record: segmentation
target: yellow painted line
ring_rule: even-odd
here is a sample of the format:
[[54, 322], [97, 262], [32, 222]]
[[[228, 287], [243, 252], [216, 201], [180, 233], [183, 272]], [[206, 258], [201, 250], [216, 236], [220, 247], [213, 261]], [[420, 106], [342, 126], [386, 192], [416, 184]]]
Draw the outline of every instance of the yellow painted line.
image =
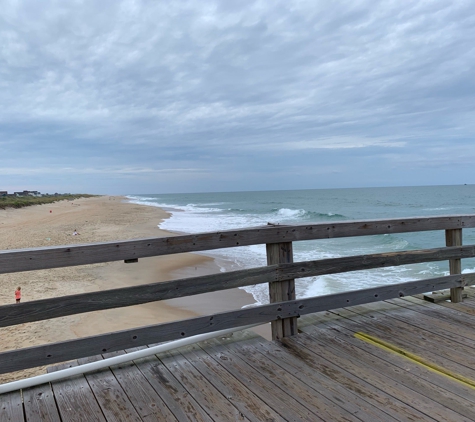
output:
[[358, 332], [353, 335], [359, 339], [383, 349], [404, 357], [409, 360], [426, 368], [439, 374], [443, 375], [459, 382], [465, 385], [475, 389], [475, 381], [462, 375], [452, 372], [441, 366], [427, 360], [422, 357], [410, 352], [390, 343], [365, 333]]

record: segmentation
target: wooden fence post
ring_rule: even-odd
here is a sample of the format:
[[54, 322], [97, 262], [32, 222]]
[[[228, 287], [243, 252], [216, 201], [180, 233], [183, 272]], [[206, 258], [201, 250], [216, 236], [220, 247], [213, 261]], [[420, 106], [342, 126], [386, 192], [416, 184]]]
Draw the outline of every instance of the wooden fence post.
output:
[[[446, 246], [462, 246], [462, 229], [450, 229], [445, 231], [446, 235]], [[463, 287], [456, 288], [450, 288], [450, 298], [452, 302], [456, 303], [462, 301], [462, 295]], [[461, 259], [453, 259], [449, 261], [450, 274], [461, 274]]]
[[[267, 260], [267, 264], [271, 265], [283, 263], [293, 263], [293, 257], [292, 242], [284, 242], [280, 243], [266, 244]], [[269, 289], [270, 303], [280, 302], [284, 301], [295, 300], [295, 283], [294, 279], [291, 279], [283, 281], [269, 283]], [[272, 337], [273, 340], [277, 340], [297, 334], [297, 317], [291, 317], [279, 320], [271, 321]]]

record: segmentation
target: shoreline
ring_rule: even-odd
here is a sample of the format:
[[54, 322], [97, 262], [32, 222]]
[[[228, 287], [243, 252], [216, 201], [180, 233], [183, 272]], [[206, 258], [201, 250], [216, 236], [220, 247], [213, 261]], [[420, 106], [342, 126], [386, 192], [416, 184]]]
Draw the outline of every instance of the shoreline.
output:
[[[161, 229], [157, 226], [171, 214], [157, 207], [129, 203], [124, 197], [103, 196], [16, 209], [0, 210], [0, 250], [113, 241], [177, 235]], [[22, 286], [23, 302], [40, 299], [170, 280], [220, 272], [220, 267], [212, 257], [195, 253], [185, 253], [174, 255], [142, 258], [136, 263], [126, 264], [121, 261], [99, 264], [0, 275], [0, 305], [13, 303], [13, 293], [17, 286]], [[232, 310], [254, 303], [253, 296], [242, 289], [233, 289], [123, 308], [81, 314], [44, 321], [0, 328], [0, 337], [9, 339], [8, 345], [2, 342], [0, 351], [10, 350], [137, 327]], [[45, 366], [10, 374], [0, 375], [0, 383], [44, 373]], [[258, 327], [258, 332], [266, 337], [267, 327]], [[71, 236], [74, 230], [79, 232], [78, 236]]]

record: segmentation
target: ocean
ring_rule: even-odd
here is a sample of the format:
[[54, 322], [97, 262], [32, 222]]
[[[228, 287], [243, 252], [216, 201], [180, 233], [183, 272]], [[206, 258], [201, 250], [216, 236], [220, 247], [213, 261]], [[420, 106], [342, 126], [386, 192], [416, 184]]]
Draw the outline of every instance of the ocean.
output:
[[[171, 213], [171, 217], [161, 224], [160, 228], [181, 233], [212, 232], [265, 225], [269, 223], [290, 224], [301, 224], [357, 220], [465, 214], [475, 214], [475, 185], [333, 189], [175, 194], [137, 194], [127, 195], [128, 201], [140, 204], [159, 207]], [[443, 231], [395, 234], [297, 242], [293, 244], [295, 262], [345, 256], [440, 247], [445, 246], [445, 235]], [[440, 276], [449, 274], [448, 261], [418, 264], [313, 277], [296, 280], [296, 293], [298, 298], [322, 295], [388, 284]], [[206, 254], [215, 258], [222, 271], [250, 268], [266, 265], [265, 244], [247, 247], [233, 248], [207, 252]], [[244, 288], [260, 304], [268, 303], [268, 287], [262, 284]], [[475, 244], [475, 229], [463, 229], [463, 244]], [[464, 259], [462, 263], [462, 272], [475, 272], [475, 259]]]

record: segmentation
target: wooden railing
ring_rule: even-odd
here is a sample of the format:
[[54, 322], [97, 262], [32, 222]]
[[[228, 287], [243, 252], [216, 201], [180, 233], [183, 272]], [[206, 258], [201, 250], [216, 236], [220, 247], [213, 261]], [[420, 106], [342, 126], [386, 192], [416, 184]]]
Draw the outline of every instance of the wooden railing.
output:
[[[292, 226], [270, 225], [256, 228], [170, 237], [81, 245], [0, 251], [0, 274], [116, 261], [135, 262], [141, 258], [187, 252], [194, 252], [249, 245], [266, 244], [268, 266], [177, 280], [34, 301], [0, 307], [0, 327], [50, 319], [75, 314], [128, 306], [263, 283], [269, 283], [270, 304], [168, 323], [160, 324], [0, 353], [0, 374], [138, 346], [172, 340], [208, 332], [251, 324], [271, 322], [273, 339], [279, 339], [297, 333], [297, 318], [301, 315], [348, 306], [378, 301], [442, 289], [451, 289], [451, 300], [456, 302], [461, 300], [463, 286], [475, 284], [475, 273], [461, 275], [460, 259], [475, 257], [475, 245], [462, 246], [462, 228], [475, 228], [475, 215], [450, 216], [337, 222]], [[292, 244], [296, 241], [425, 231], [445, 230], [447, 247], [430, 249], [363, 255], [293, 263]], [[295, 299], [294, 280], [298, 278], [442, 260], [450, 260], [450, 275], [329, 295], [302, 299]]]

